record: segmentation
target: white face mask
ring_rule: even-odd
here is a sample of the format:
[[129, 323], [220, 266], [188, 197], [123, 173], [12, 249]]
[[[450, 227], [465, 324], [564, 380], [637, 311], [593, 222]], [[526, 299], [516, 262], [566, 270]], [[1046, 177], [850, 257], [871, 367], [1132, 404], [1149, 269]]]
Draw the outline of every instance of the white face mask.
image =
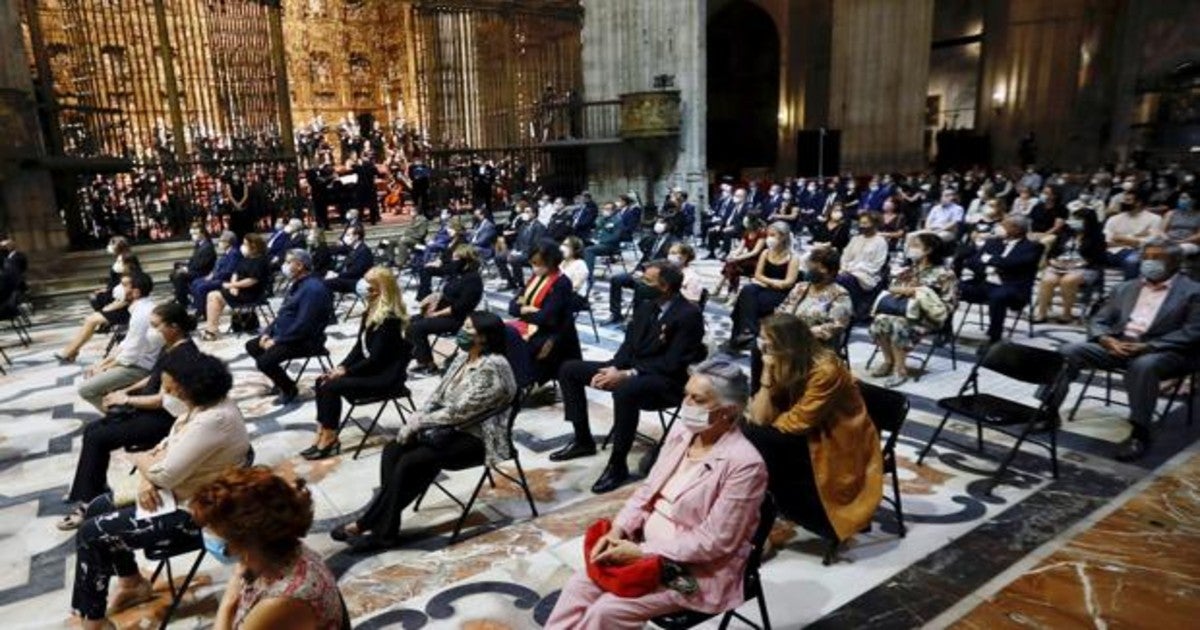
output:
[[767, 247], [771, 249], [777, 248], [779, 244], [779, 238], [772, 236], [768, 236], [766, 240]]
[[344, 236], [342, 240], [344, 245], [348, 247], [353, 247], [356, 241], [354, 235], [349, 235]]
[[685, 402], [680, 409], [679, 419], [687, 431], [694, 434], [702, 432], [710, 428], [712, 414], [710, 410]]
[[1009, 235], [1008, 235], [1006, 230], [1003, 225], [998, 225], [994, 227], [992, 233], [994, 237], [999, 238], [1003, 240], [1007, 240]]
[[667, 227], [665, 223], [661, 222], [656, 222], [654, 226], [654, 232], [660, 235], [666, 232]]
[[569, 247], [565, 246], [561, 246], [560, 251], [564, 259], [568, 259], [572, 257], [571, 256], [572, 251]]
[[162, 396], [162, 408], [173, 417], [178, 418], [187, 414], [190, 408], [186, 402], [179, 398], [170, 394], [164, 393]]
[[165, 345], [165, 339], [160, 331], [152, 327], [146, 333], [145, 337], [147, 342], [154, 347], [161, 347]]
[[243, 245], [240, 249], [241, 253], [243, 257], [250, 257], [251, 253], [249, 246]]
[[116, 249], [114, 245], [110, 243], [106, 248], [107, 253], [110, 255], [115, 255], [116, 253]]
[[683, 267], [684, 261], [683, 256], [676, 254], [669, 254], [668, 257], [668, 261], [677, 266]]

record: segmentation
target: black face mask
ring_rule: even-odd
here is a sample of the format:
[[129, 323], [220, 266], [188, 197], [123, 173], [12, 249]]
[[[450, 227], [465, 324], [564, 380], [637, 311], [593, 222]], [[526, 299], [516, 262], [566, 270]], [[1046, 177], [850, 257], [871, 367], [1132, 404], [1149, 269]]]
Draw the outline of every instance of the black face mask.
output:
[[657, 301], [662, 299], [663, 293], [661, 289], [656, 286], [649, 285], [643, 282], [638, 284], [635, 288], [635, 296], [640, 300], [650, 300]]
[[807, 273], [808, 278], [811, 283], [820, 284], [824, 284], [828, 278], [824, 271], [814, 269], [810, 269]]

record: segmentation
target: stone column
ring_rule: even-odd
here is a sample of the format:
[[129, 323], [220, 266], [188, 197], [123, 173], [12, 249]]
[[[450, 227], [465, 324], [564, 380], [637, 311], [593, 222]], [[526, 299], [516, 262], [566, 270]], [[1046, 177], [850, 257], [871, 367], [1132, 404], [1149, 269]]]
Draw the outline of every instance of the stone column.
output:
[[[707, 0], [591, 0], [584, 4], [583, 53], [584, 98], [588, 101], [616, 99], [620, 94], [652, 89], [655, 75], [673, 74], [682, 99], [682, 124], [677, 143], [668, 142], [661, 157], [663, 163], [656, 169], [644, 163], [643, 155], [625, 145], [600, 146], [588, 149], [589, 189], [598, 200], [605, 200], [630, 189], [642, 193], [650, 184], [655, 202], [661, 202], [668, 187], [679, 186], [688, 191], [690, 199], [699, 205], [706, 194], [706, 64], [705, 23]], [[648, 182], [648, 174], [656, 170], [664, 173], [657, 181]]]
[[57, 214], [50, 175], [37, 166], [45, 151], [39, 129], [33, 85], [22, 43], [22, 31], [16, 2], [0, 1], [0, 129], [4, 130], [4, 140], [0, 145], [0, 225], [11, 233], [21, 249], [30, 253], [62, 249], [67, 243], [65, 230]]
[[829, 127], [842, 130], [841, 168], [858, 172], [917, 169], [925, 165], [923, 145], [925, 102], [927, 88], [934, 2], [930, 0], [838, 0], [832, 3], [832, 28]]

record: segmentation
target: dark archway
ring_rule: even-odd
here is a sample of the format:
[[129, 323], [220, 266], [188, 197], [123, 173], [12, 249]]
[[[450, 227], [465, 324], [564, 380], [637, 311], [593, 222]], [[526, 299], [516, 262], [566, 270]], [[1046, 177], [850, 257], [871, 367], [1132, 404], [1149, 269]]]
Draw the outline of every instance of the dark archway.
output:
[[780, 64], [780, 43], [777, 29], [770, 15], [760, 7], [746, 0], [735, 0], [709, 17], [707, 31], [707, 158], [710, 169], [720, 173], [736, 173], [740, 168], [760, 166], [773, 167], [777, 158]]

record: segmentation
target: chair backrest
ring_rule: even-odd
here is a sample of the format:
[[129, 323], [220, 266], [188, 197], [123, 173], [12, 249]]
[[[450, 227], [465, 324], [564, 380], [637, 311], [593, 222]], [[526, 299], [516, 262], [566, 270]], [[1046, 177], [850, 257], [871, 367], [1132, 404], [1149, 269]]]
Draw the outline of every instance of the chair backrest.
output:
[[878, 431], [887, 433], [885, 445], [883, 449], [885, 453], [892, 450], [899, 435], [902, 426], [908, 414], [910, 405], [908, 397], [897, 391], [878, 386], [859, 380], [857, 384], [868, 414]]
[[1026, 383], [1048, 386], [1054, 385], [1061, 373], [1064, 363], [1063, 355], [1055, 351], [1018, 344], [1007, 341], [999, 341], [991, 346], [977, 365], [977, 369], [986, 369]]
[[751, 539], [752, 548], [748, 557], [744, 573], [744, 598], [748, 600], [761, 596], [761, 585], [759, 577], [759, 570], [767, 541], [776, 519], [777, 509], [773, 497], [770, 493], [766, 493], [760, 507], [760, 519]]

